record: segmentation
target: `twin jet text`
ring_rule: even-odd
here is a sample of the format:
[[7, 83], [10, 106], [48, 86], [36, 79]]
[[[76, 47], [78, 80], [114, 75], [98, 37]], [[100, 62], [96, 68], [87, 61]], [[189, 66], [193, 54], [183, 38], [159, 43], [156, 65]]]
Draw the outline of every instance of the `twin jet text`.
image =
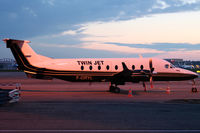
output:
[[103, 65], [104, 63], [104, 61], [77, 61], [78, 65]]

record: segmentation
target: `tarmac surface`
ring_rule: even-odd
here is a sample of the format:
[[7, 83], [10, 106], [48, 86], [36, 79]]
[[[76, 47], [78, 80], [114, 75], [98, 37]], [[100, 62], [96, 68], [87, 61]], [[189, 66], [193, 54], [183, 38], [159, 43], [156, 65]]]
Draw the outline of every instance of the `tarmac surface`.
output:
[[[176, 133], [183, 132], [187, 133], [194, 132], [200, 132], [200, 93], [191, 93], [192, 81], [168, 82], [154, 82], [154, 87], [152, 90], [147, 82], [148, 91], [144, 93], [142, 84], [137, 84], [127, 83], [127, 85], [119, 86], [121, 89], [121, 93], [117, 94], [108, 92], [109, 83], [73, 83], [55, 79], [50, 81], [46, 80], [30, 79], [26, 78], [25, 74], [21, 72], [0, 72], [0, 83], [14, 83], [18, 82], [22, 84], [21, 94], [21, 98], [19, 102], [14, 104], [7, 104], [0, 107], [0, 133], [15, 132], [70, 132], [74, 133], [83, 132], [138, 132], [142, 133], [165, 132], [171, 132]], [[197, 87], [200, 91], [200, 77], [196, 81]], [[132, 90], [132, 97], [128, 97], [130, 87]], [[170, 92], [165, 91], [169, 83]], [[13, 87], [0, 87], [1, 88], [5, 89]]]

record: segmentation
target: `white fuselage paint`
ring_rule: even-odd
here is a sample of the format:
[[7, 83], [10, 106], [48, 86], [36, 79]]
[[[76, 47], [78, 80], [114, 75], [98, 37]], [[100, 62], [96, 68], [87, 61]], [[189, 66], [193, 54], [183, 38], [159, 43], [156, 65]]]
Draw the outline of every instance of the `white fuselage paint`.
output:
[[[143, 69], [145, 70], [149, 70], [149, 60], [152, 59], [153, 66], [155, 70], [154, 71], [155, 75], [157, 73], [175, 73], [179, 74], [183, 73], [184, 74], [196, 74], [196, 73], [183, 69], [174, 67], [172, 64], [164, 60], [155, 58], [93, 58], [82, 58], [78, 59], [51, 59], [46, 61], [40, 62], [33, 64], [32, 65], [43, 68], [55, 70], [66, 71], [84, 71], [103, 72], [119, 72], [123, 71], [122, 62], [123, 62], [127, 65], [128, 69], [132, 70], [132, 68], [133, 64], [135, 66], [135, 70], [140, 70], [141, 65], [145, 66], [144, 67]], [[92, 70], [90, 70], [90, 66], [92, 66]], [[98, 68], [100, 65], [101, 69], [99, 70]], [[118, 69], [114, 69], [117, 65]], [[82, 65], [84, 69], [83, 70], [81, 69]], [[107, 69], [107, 66], [109, 66], [109, 69]]]

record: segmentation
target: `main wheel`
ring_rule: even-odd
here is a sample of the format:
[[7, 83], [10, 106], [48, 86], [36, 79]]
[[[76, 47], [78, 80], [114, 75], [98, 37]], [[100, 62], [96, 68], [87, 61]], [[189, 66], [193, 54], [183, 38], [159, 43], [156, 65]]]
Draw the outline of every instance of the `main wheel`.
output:
[[120, 88], [116, 87], [115, 86], [114, 92], [116, 93], [120, 93]]
[[197, 88], [193, 87], [192, 90], [192, 92], [197, 92]]
[[109, 90], [110, 92], [114, 92], [115, 88], [114, 86], [110, 86]]

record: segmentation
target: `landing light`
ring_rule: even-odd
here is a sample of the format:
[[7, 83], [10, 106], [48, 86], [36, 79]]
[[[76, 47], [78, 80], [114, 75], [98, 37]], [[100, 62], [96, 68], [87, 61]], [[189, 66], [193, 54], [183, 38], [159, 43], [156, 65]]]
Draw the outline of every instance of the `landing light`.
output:
[[197, 70], [199, 71], [195, 71], [198, 73], [200, 73], [200, 70]]

